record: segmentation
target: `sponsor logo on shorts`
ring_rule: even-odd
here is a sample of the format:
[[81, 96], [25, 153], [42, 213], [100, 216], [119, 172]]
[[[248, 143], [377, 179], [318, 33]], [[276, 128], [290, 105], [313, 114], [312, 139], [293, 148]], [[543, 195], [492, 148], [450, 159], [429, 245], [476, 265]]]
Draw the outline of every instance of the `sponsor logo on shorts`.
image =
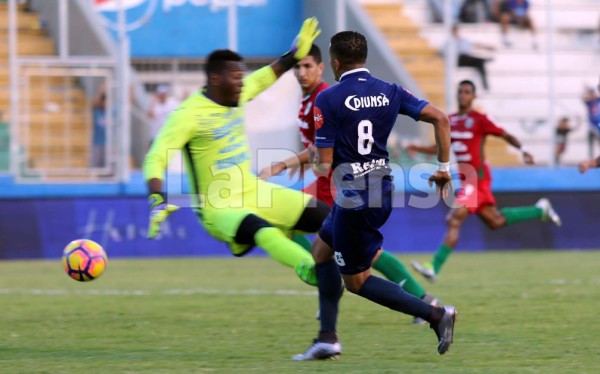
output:
[[336, 251], [335, 253], [334, 251], [335, 257], [335, 262], [336, 262], [338, 266], [344, 266], [346, 265], [341, 253]]
[[352, 170], [354, 177], [365, 175], [372, 171], [387, 167], [385, 158], [381, 158], [379, 159], [374, 159], [368, 162], [361, 162], [351, 163]]

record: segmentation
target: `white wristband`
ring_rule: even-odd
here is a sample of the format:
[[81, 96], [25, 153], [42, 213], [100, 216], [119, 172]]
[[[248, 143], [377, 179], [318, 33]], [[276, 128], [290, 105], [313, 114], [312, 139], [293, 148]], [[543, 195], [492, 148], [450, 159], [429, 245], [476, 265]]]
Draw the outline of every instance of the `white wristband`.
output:
[[522, 154], [527, 153], [529, 153], [527, 149], [524, 147], [522, 147], [519, 149]]
[[448, 162], [438, 162], [438, 171], [441, 172], [449, 172], [450, 168], [450, 163]]

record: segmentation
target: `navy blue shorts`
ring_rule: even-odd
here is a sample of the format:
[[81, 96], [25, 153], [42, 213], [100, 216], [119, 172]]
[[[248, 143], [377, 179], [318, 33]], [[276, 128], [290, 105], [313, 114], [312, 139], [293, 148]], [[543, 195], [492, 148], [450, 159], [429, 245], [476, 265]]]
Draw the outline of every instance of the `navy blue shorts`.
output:
[[319, 233], [320, 238], [335, 250], [335, 259], [341, 273], [347, 275], [358, 274], [370, 268], [373, 259], [383, 242], [383, 236], [379, 230], [390, 216], [392, 209], [392, 202], [393, 184], [390, 183], [392, 188], [384, 193], [379, 207], [367, 207], [359, 209], [345, 209], [335, 204], [325, 220]]

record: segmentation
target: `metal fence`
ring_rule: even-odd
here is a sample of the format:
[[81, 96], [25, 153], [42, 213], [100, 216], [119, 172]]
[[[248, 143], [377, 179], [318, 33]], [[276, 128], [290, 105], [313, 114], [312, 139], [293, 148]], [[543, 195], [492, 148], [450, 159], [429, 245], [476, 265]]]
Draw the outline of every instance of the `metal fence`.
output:
[[[7, 163], [3, 154], [9, 158], [10, 172], [18, 183], [39, 183], [61, 181], [125, 181], [129, 174], [129, 137], [130, 121], [127, 115], [129, 106], [129, 71], [128, 56], [118, 56], [117, 52], [94, 46], [102, 44], [93, 40], [98, 31], [93, 24], [96, 15], [86, 1], [51, 0], [21, 3], [16, 0], [8, 0], [0, 9], [0, 41], [4, 41], [0, 50], [8, 59], [0, 59], [0, 70], [8, 79], [0, 80], [0, 111], [7, 113], [0, 121], [0, 145], [9, 144], [9, 152], [0, 152], [0, 168]], [[73, 42], [75, 30], [88, 41], [87, 51]]]
[[90, 62], [65, 62], [37, 59], [20, 59], [18, 64], [19, 98], [16, 113], [17, 121], [11, 121], [17, 129], [13, 141], [18, 144], [18, 152], [13, 153], [16, 175], [20, 181], [60, 178], [91, 179], [116, 177], [117, 169], [115, 154], [115, 125], [116, 121], [115, 98], [115, 72], [114, 63], [99, 64], [96, 60], [93, 67]]

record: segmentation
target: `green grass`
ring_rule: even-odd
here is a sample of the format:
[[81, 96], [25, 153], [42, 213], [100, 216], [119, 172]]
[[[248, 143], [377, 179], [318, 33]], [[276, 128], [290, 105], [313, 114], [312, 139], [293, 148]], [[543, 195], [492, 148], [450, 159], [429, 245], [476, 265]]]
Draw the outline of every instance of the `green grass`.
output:
[[[90, 283], [76, 283], [64, 274], [58, 261], [0, 261], [0, 373], [12, 373], [351, 373], [596, 373], [600, 358], [600, 338], [597, 315], [600, 309], [600, 252], [538, 252], [457, 253], [452, 256], [437, 284], [424, 286], [447, 303], [456, 305], [459, 312], [454, 344], [445, 356], [437, 355], [435, 334], [427, 327], [411, 325], [410, 318], [349, 294], [342, 299], [339, 329], [343, 346], [343, 356], [337, 361], [299, 363], [290, 361], [290, 356], [306, 349], [319, 327], [314, 317], [317, 308], [316, 291], [295, 278], [292, 271], [267, 258], [147, 260], [114, 260], [102, 278]], [[423, 256], [408, 256], [406, 260], [427, 258]]]

